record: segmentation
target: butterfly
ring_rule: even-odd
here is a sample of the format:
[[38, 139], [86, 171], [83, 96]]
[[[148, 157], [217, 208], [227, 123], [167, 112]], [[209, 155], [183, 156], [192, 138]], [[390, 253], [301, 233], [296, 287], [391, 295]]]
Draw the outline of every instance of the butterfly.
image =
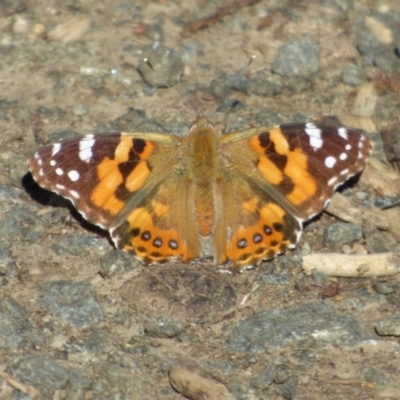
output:
[[371, 141], [359, 130], [310, 122], [277, 125], [271, 128], [262, 127], [221, 135], [206, 117], [200, 116], [193, 122], [187, 135], [182, 138], [165, 133], [119, 132], [92, 134], [45, 146], [29, 157], [28, 165], [33, 177], [39, 185], [70, 200], [85, 219], [108, 231], [116, 247], [131, 253], [147, 265], [173, 261], [184, 261], [211, 256], [220, 269], [235, 272], [255, 266], [262, 261], [294, 247], [301, 236], [303, 223], [322, 211], [327, 205], [337, 186], [362, 170], [372, 149]]

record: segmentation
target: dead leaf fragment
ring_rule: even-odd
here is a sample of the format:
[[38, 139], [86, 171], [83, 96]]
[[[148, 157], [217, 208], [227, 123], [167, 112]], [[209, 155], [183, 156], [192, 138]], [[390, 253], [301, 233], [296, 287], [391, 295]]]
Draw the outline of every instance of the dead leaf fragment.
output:
[[332, 197], [331, 201], [326, 210], [327, 212], [344, 221], [353, 223], [361, 226], [363, 219], [367, 219], [377, 228], [381, 230], [388, 230], [389, 226], [385, 213], [377, 207], [366, 208], [358, 205], [356, 206], [352, 203], [351, 199], [337, 192]]
[[215, 379], [204, 369], [194, 362], [186, 359], [180, 359], [172, 365], [169, 371], [169, 379], [172, 387], [184, 396], [194, 400], [233, 400], [233, 398], [224, 385]]
[[86, 16], [81, 16], [83, 17], [74, 18], [64, 23], [59, 25], [52, 30], [48, 34], [48, 39], [52, 41], [60, 41], [64, 43], [72, 42], [78, 40], [89, 30], [90, 26], [90, 19]]
[[389, 227], [389, 231], [394, 238], [398, 241], [400, 242], [400, 208], [398, 207], [393, 207], [393, 208], [386, 210], [385, 211]]
[[360, 86], [353, 105], [352, 114], [363, 117], [370, 117], [374, 115], [374, 112], [377, 101], [377, 94], [373, 82], [367, 82]]
[[343, 126], [351, 127], [354, 128], [362, 130], [365, 132], [369, 133], [373, 133], [377, 131], [376, 127], [372, 119], [368, 117], [358, 116], [360, 115], [355, 115], [347, 113], [341, 113], [337, 115], [338, 119]]
[[386, 25], [372, 17], [368, 16], [365, 19], [365, 24], [367, 28], [368, 28], [378, 41], [379, 41], [383, 44], [391, 44], [393, 41], [393, 36], [392, 32]]
[[34, 399], [40, 399], [41, 395], [39, 391], [35, 388], [16, 379], [16, 378], [9, 374], [4, 372], [0, 372], [0, 375], [4, 380], [6, 382], [11, 386], [20, 391], [26, 394]]
[[400, 196], [400, 175], [389, 166], [373, 158], [370, 158], [367, 163], [361, 176], [360, 181], [376, 191], [379, 195], [383, 197]]

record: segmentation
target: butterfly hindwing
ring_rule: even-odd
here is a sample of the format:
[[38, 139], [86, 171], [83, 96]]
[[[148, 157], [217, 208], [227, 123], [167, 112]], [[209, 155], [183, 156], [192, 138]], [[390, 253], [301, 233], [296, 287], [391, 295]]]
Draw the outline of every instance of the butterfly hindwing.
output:
[[134, 206], [128, 201], [126, 208], [128, 212], [115, 220], [110, 229], [110, 234], [117, 248], [130, 252], [136, 255], [147, 264], [153, 264], [167, 261], [188, 260], [200, 256], [200, 243], [195, 219], [190, 205], [193, 201], [188, 190], [190, 183], [186, 174], [172, 171], [162, 183], [156, 186]]
[[277, 254], [294, 247], [300, 237], [301, 231], [301, 222], [289, 212], [264, 190], [235, 172], [228, 170], [224, 172], [226, 177], [219, 187], [219, 195], [224, 206], [216, 221], [214, 240], [215, 258], [222, 269], [227, 269], [231, 271], [238, 271], [246, 267], [254, 266], [262, 260], [271, 258]]

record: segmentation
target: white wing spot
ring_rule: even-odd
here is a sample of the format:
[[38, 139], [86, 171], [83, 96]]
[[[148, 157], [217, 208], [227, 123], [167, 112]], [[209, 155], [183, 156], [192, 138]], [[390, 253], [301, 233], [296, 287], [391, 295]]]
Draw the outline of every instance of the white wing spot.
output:
[[73, 197], [77, 199], [81, 198], [80, 197], [79, 193], [76, 191], [72, 190], [68, 192], [70, 193], [69, 194]]
[[348, 175], [349, 171], [349, 169], [347, 168], [345, 169], [342, 171], [341, 171], [340, 175]]
[[332, 157], [333, 156], [328, 156], [325, 160], [325, 166], [328, 168], [333, 168], [333, 167], [336, 163], [337, 162], [336, 158]]
[[56, 188], [60, 190], [65, 190], [65, 186], [61, 184], [56, 184]]
[[332, 186], [337, 182], [338, 178], [335, 176], [328, 180], [328, 185], [331, 186]]
[[358, 157], [359, 159], [363, 158], [363, 156], [362, 152], [359, 151], [358, 153]]
[[312, 123], [306, 123], [305, 127], [306, 126], [305, 130], [306, 134], [310, 137], [310, 145], [314, 148], [318, 149], [322, 147], [323, 143], [321, 136], [322, 131], [314, 124]]
[[346, 150], [348, 151], [352, 149], [352, 146], [349, 144], [348, 143], [345, 147]]
[[40, 158], [39, 154], [37, 151], [34, 155], [34, 158], [37, 160], [41, 159]]
[[40, 167], [41, 165], [42, 167], [43, 163], [42, 159], [38, 158], [37, 161], [37, 163]]
[[339, 137], [340, 135], [343, 139], [348, 140], [348, 130], [346, 128], [342, 127], [338, 129]]
[[339, 157], [340, 160], [343, 161], [347, 159], [348, 155], [345, 153], [341, 153]]
[[41, 177], [42, 175], [43, 177], [44, 173], [43, 169], [39, 169], [39, 170], [38, 172]]
[[69, 177], [71, 181], [75, 181], [79, 180], [80, 176], [78, 172], [76, 170], [72, 170], [68, 172], [68, 177]]
[[325, 202], [323, 208], [325, 209], [329, 204], [331, 200], [329, 197]]
[[55, 171], [57, 175], [62, 176], [64, 173], [63, 169], [59, 168], [58, 167]]
[[53, 158], [55, 154], [56, 155], [59, 152], [61, 148], [61, 144], [59, 143], [57, 143], [53, 145], [52, 152], [52, 156]]
[[79, 143], [79, 158], [83, 161], [85, 162], [89, 162], [93, 155], [92, 149], [95, 143], [94, 137], [95, 136], [91, 134], [84, 137]]
[[53, 168], [56, 164], [56, 161], [54, 160], [50, 160], [50, 162], [49, 162], [52, 167], [53, 165]]

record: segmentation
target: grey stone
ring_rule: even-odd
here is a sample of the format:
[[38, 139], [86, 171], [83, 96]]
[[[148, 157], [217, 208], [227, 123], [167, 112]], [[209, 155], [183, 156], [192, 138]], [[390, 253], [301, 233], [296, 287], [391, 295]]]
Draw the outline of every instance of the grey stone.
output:
[[181, 324], [177, 321], [164, 317], [157, 318], [151, 318], [145, 325], [145, 331], [147, 335], [155, 337], [166, 338], [171, 338], [177, 336], [183, 332], [183, 328]]
[[73, 389], [87, 390], [90, 388], [91, 384], [86, 372], [83, 368], [74, 367], [76, 368], [71, 368], [69, 372], [69, 381], [72, 388]]
[[272, 65], [272, 71], [277, 74], [287, 77], [298, 77], [306, 79], [310, 78], [319, 71], [320, 65], [320, 50], [318, 45], [314, 41], [307, 37], [305, 38], [299, 39], [284, 45], [280, 49], [278, 55]]
[[335, 8], [340, 11], [343, 12], [349, 11], [349, 10], [353, 9], [354, 5], [354, 0], [319, 0], [323, 5], [328, 7]]
[[123, 324], [130, 321], [130, 315], [128, 311], [123, 308], [119, 308], [115, 313], [113, 317], [113, 322], [119, 324]]
[[[285, 77], [284, 83], [285, 85], [284, 87], [285, 93], [290, 93], [292, 92], [296, 94], [301, 93], [308, 92], [310, 89], [309, 83], [304, 78], [300, 77]], [[295, 118], [291, 118], [289, 122], [296, 122]], [[307, 115], [303, 120], [308, 120], [308, 119]]]
[[400, 309], [400, 288], [398, 284], [394, 284], [393, 287], [394, 288], [394, 292], [386, 295], [386, 300], [391, 304], [392, 304], [399, 309]]
[[396, 313], [391, 316], [391, 317], [383, 319], [379, 321], [378, 322], [376, 326], [376, 330], [379, 335], [384, 336], [396, 336], [396, 337], [400, 336], [400, 314]]
[[366, 79], [365, 73], [363, 68], [353, 65], [349, 65], [343, 70], [342, 77], [343, 82], [349, 85], [353, 86], [357, 86], [363, 83]]
[[274, 75], [270, 76], [264, 71], [258, 71], [250, 77], [246, 83], [246, 92], [249, 94], [254, 94], [259, 96], [268, 97], [272, 97], [280, 94], [282, 89], [280, 80]]
[[20, 195], [21, 191], [20, 189], [13, 187], [8, 186], [1, 183], [0, 184], [0, 198], [1, 202], [5, 201], [9, 201], [13, 203], [17, 203], [18, 196]]
[[327, 281], [327, 277], [325, 273], [317, 269], [316, 269], [312, 271], [312, 276], [314, 280], [315, 281], [319, 283], [323, 283]]
[[277, 114], [276, 113], [269, 110], [262, 110], [255, 116], [255, 120], [256, 120], [258, 126], [265, 126], [267, 127], [283, 123], [283, 119]]
[[387, 284], [386, 283], [377, 281], [378, 282], [374, 282], [373, 286], [377, 293], [384, 295], [386, 295], [394, 293], [394, 288]]
[[225, 99], [227, 100], [222, 100], [219, 104], [217, 110], [216, 109], [217, 112], [226, 113], [230, 112], [234, 110], [238, 110], [242, 108], [244, 108], [244, 103], [243, 103], [236, 99]]
[[294, 377], [290, 377], [286, 380], [281, 384], [280, 384], [278, 388], [281, 395], [284, 399], [289, 400], [293, 399], [295, 396], [296, 385], [296, 381]]
[[91, 387], [91, 391], [94, 395], [96, 399], [114, 399], [127, 400], [135, 398], [139, 399], [142, 398], [140, 387], [144, 383], [141, 377], [139, 380], [136, 372], [112, 363], [107, 363], [97, 363], [93, 364], [93, 368], [94, 372], [98, 377]]
[[273, 382], [275, 378], [277, 372], [277, 368], [275, 364], [271, 363], [258, 375], [251, 381], [251, 386], [261, 390], [266, 390]]
[[68, 353], [74, 353], [97, 354], [101, 354], [104, 352], [103, 347], [105, 347], [108, 338], [110, 337], [108, 332], [96, 329], [85, 333], [84, 337], [79, 340], [75, 340], [65, 344], [64, 347]]
[[0, 273], [4, 275], [7, 268], [9, 268], [9, 264], [15, 265], [15, 263], [11, 257], [10, 258], [9, 244], [5, 244], [7, 245], [0, 245]]
[[275, 273], [263, 274], [262, 277], [263, 282], [264, 282], [269, 285], [289, 285], [291, 281], [291, 277], [289, 271], [285, 270], [279, 273]]
[[80, 328], [97, 324], [104, 319], [103, 313], [97, 301], [94, 296], [94, 291], [92, 287], [87, 284], [65, 281], [48, 282], [41, 286], [39, 290], [39, 301], [40, 305], [49, 309], [56, 316], [65, 320], [69, 323]]
[[45, 340], [44, 334], [38, 329], [33, 326], [26, 318], [24, 309], [12, 298], [8, 296], [6, 296], [0, 299], [0, 348], [5, 349], [16, 349], [23, 342], [30, 347], [37, 347], [42, 346]]
[[20, 13], [23, 13], [27, 9], [29, 5], [29, 1], [25, 0], [2, 0], [0, 3], [0, 10], [1, 14], [7, 17]]
[[55, 143], [63, 141], [69, 139], [78, 137], [82, 137], [82, 135], [78, 132], [71, 130], [58, 130], [60, 131], [56, 131], [51, 134], [49, 140], [51, 143]]
[[229, 350], [235, 354], [246, 352], [273, 351], [290, 345], [301, 346], [304, 342], [307, 346], [314, 345], [322, 345], [327, 343], [338, 344], [354, 345], [367, 337], [352, 317], [338, 315], [332, 306], [325, 304], [313, 304], [303, 307], [290, 309], [265, 311], [237, 324], [233, 330], [228, 342]]
[[291, 376], [291, 374], [289, 370], [286, 366], [282, 365], [278, 366], [280, 367], [277, 367], [275, 376], [274, 381], [274, 382], [278, 384], [282, 384], [286, 382]]
[[[246, 130], [251, 126], [251, 124], [249, 120], [238, 116], [237, 118], [228, 125], [227, 125], [222, 129], [222, 133], [224, 134]], [[209, 250], [207, 254], [211, 254], [211, 250]]]
[[62, 256], [69, 255], [81, 257], [86, 257], [90, 255], [94, 249], [101, 247], [104, 245], [100, 239], [92, 235], [86, 234], [83, 234], [75, 236], [69, 236], [63, 237], [59, 240], [51, 245], [51, 248], [57, 255]]
[[373, 382], [378, 385], [382, 386], [386, 386], [388, 383], [387, 379], [381, 371], [375, 367], [369, 364], [363, 364], [360, 366], [360, 370], [363, 376], [365, 381], [369, 382]]
[[213, 96], [217, 99], [225, 100], [229, 95], [232, 90], [243, 92], [247, 92], [246, 87], [248, 79], [243, 72], [239, 72], [229, 75], [225, 74], [221, 74], [217, 79], [213, 79], [209, 85], [209, 89]]
[[72, 112], [77, 116], [80, 117], [88, 113], [88, 109], [84, 106], [80, 104], [78, 104], [73, 108]]
[[184, 121], [169, 120], [164, 122], [163, 123], [163, 132], [169, 132], [173, 135], [180, 137], [186, 137], [190, 129], [190, 123], [188, 123]]
[[[139, 63], [138, 70], [145, 82], [151, 86], [159, 88], [166, 87], [171, 87], [182, 80], [184, 72], [184, 65], [178, 54], [172, 49], [165, 46], [160, 42], [157, 41], [152, 44], [144, 48], [142, 53], [143, 57]], [[145, 62], [145, 58], [149, 60], [151, 67]]]
[[374, 205], [379, 208], [383, 210], [386, 209], [391, 208], [400, 204], [400, 198], [397, 196], [387, 196], [383, 197], [378, 197], [374, 199], [373, 204]]
[[17, 362], [10, 368], [13, 375], [23, 382], [32, 385], [43, 394], [49, 396], [57, 389], [62, 389], [68, 384], [69, 375], [67, 371], [59, 365], [59, 363], [52, 357], [48, 355], [35, 355], [37, 354], [24, 357]]
[[351, 243], [359, 240], [363, 238], [362, 228], [359, 226], [354, 224], [341, 222], [337, 222], [332, 224], [325, 229], [324, 235], [324, 239], [326, 243]]
[[110, 251], [104, 255], [100, 258], [100, 263], [102, 271], [109, 277], [127, 272], [132, 270], [141, 264], [141, 262], [131, 255], [125, 252], [114, 249]]
[[[353, 30], [356, 32], [355, 45], [363, 57], [364, 66], [369, 66], [378, 68], [385, 73], [390, 73], [394, 71], [398, 71], [400, 67], [400, 59], [395, 55], [392, 46], [386, 46], [380, 42], [364, 24], [361, 24]], [[371, 15], [374, 19], [381, 20], [380, 15]]]
[[[15, 118], [18, 118], [21, 123], [23, 124], [28, 122], [32, 115], [28, 108], [24, 106], [20, 106], [17, 101], [9, 101], [5, 99], [0, 99], [0, 119], [9, 123]], [[1, 1], [0, 6], [1, 7], [2, 3]], [[1, 14], [1, 8], [0, 12]]]
[[163, 132], [167, 131], [164, 127], [153, 120], [148, 118], [145, 113], [141, 110], [134, 109], [130, 108], [128, 112], [118, 117], [112, 121], [109, 125], [105, 126], [99, 128], [99, 131], [127, 131], [150, 132]]
[[13, 395], [9, 398], [12, 400], [32, 400], [32, 397], [27, 394], [24, 393], [20, 391], [14, 391]]
[[20, 220], [19, 216], [15, 215], [14, 213], [10, 214], [6, 213], [8, 214], [4, 214], [0, 215], [0, 236], [10, 236], [15, 238], [16, 237], [20, 236], [22, 233], [22, 228], [19, 222]]
[[153, 41], [162, 41], [164, 36], [163, 32], [163, 28], [161, 23], [155, 23], [157, 24], [152, 23], [154, 24], [148, 24], [145, 31], [144, 36], [149, 39]]
[[2, 233], [14, 236], [18, 235], [20, 241], [25, 241], [31, 243], [36, 242], [43, 234], [46, 228], [41, 224], [37, 222], [37, 215], [32, 211], [24, 205], [21, 205], [16, 208], [7, 216], [5, 221], [0, 221], [0, 236]]

